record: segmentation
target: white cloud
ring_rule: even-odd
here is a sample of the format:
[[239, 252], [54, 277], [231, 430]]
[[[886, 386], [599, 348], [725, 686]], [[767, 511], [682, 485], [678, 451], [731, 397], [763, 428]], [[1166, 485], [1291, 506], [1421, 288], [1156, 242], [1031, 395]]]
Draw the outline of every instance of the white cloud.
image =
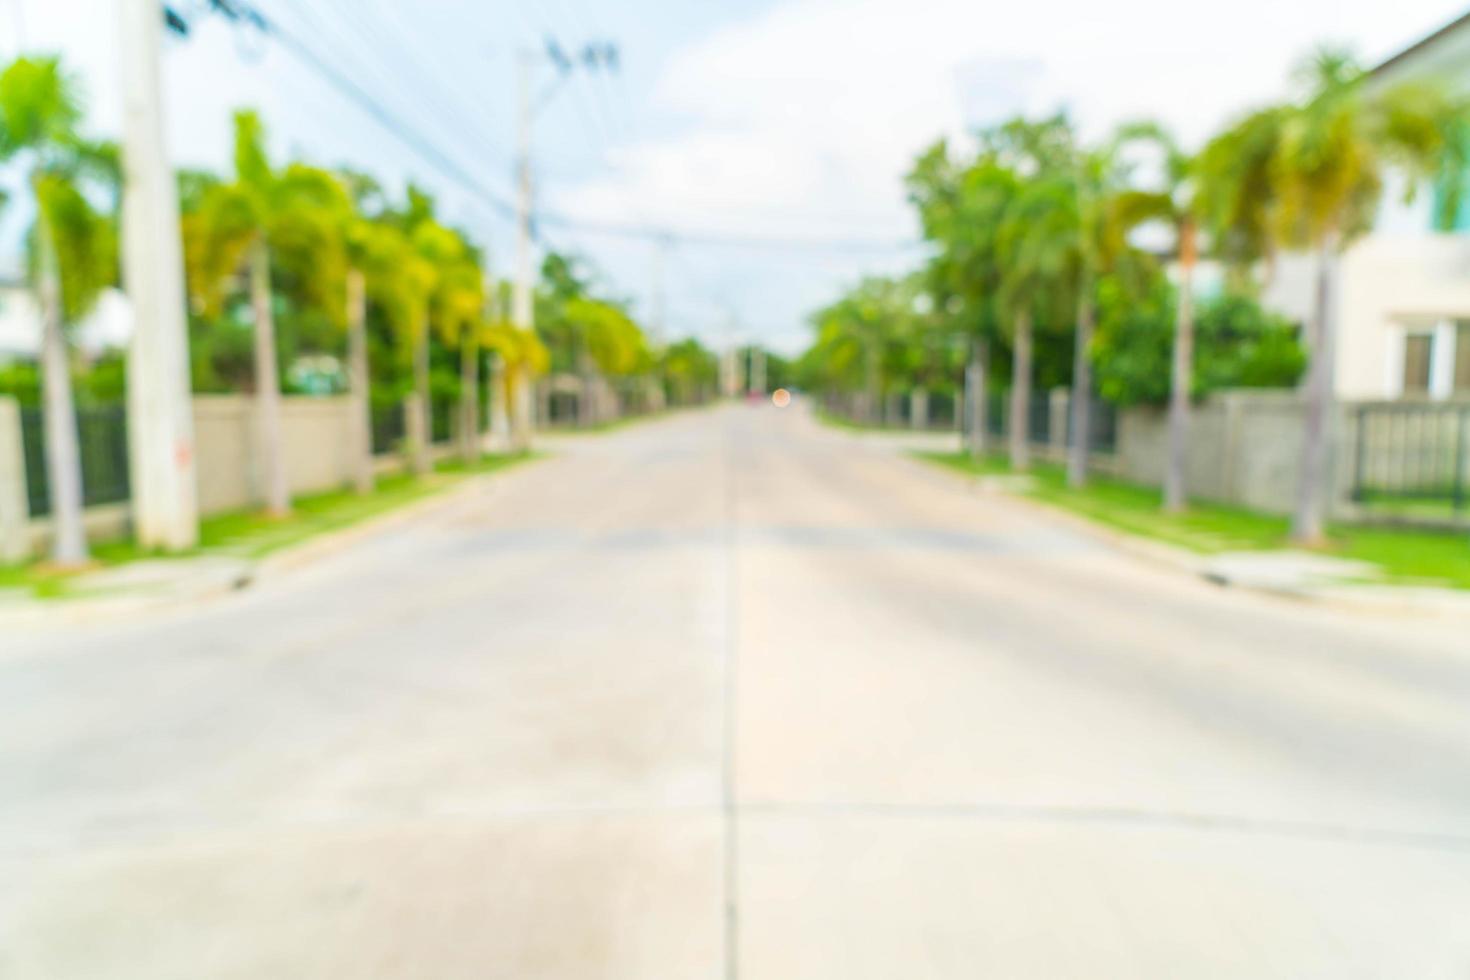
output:
[[[672, 133], [625, 148], [613, 172], [561, 192], [555, 204], [563, 212], [692, 228], [795, 235], [845, 232], [866, 237], [909, 234], [913, 229], [900, 182], [915, 153], [934, 139], [1021, 109], [1040, 111], [1067, 105], [1088, 134], [1099, 135], [1119, 122], [1142, 116], [1162, 118], [1187, 141], [1198, 141], [1233, 112], [1282, 94], [1289, 65], [1320, 40], [1348, 40], [1369, 58], [1382, 57], [1460, 12], [1451, 0], [1357, 0], [1248, 0], [1205, 6], [1166, 0], [1115, 0], [1107, 5], [1059, 0], [999, 4], [960, 0], [792, 0], [676, 52], [664, 69], [648, 114], [679, 122]], [[726, 293], [755, 293], [758, 322], [794, 324], [802, 310], [796, 303], [829, 292], [873, 263], [857, 258], [826, 262], [799, 276], [759, 256], [710, 262]]]
[[[914, 231], [900, 181], [916, 152], [936, 137], [1023, 107], [1037, 112], [1066, 102], [1092, 135], [1139, 114], [1161, 117], [1189, 140], [1198, 140], [1227, 114], [1281, 92], [1289, 63], [1319, 39], [1347, 39], [1370, 57], [1382, 57], [1462, 12], [1460, 0], [1238, 0], [1232, 4], [1184, 4], [1174, 0], [1029, 0], [1022, 4], [961, 0], [760, 0], [760, 12], [686, 41], [689, 27], [730, 17], [729, 7], [665, 9], [682, 27], [661, 35], [659, 0], [640, 0], [622, 11], [599, 10], [600, 30], [615, 37], [633, 30], [648, 42], [628, 52], [639, 71], [661, 56], [656, 83], [636, 89], [639, 138], [622, 142], [612, 152], [613, 167], [593, 177], [563, 177], [570, 147], [587, 145], [589, 135], [573, 127], [560, 142], [549, 117], [537, 137], [546, 203], [557, 212], [582, 218], [641, 222], [702, 231], [791, 236], [903, 237]], [[278, 153], [299, 151], [323, 162], [354, 161], [394, 182], [410, 174], [428, 178], [425, 165], [283, 52], [268, 48], [259, 62], [241, 57], [239, 34], [214, 18], [200, 16], [194, 39], [171, 47], [166, 59], [171, 143], [176, 161], [226, 166], [229, 152], [229, 107], [255, 103], [265, 112]], [[670, 309], [737, 309], [752, 333], [790, 338], [805, 311], [865, 271], [898, 269], [902, 257], [691, 248], [667, 277]], [[388, 64], [433, 52], [434, 72], [485, 101], [488, 141], [460, 145], [461, 157], [488, 161], [494, 185], [503, 193], [511, 128], [508, 62], [491, 63], [485, 44], [503, 40], [509, 11], [460, 0], [401, 20], [418, 32], [385, 31], [398, 45], [368, 53]], [[89, 85], [94, 131], [116, 131], [112, 0], [11, 0], [23, 4], [29, 46], [64, 51]], [[553, 243], [582, 245], [624, 293], [645, 296], [652, 278], [649, 248], [551, 229]], [[425, 105], [411, 76], [379, 82], [395, 109], [445, 143], [464, 138], [463, 105]], [[280, 15], [316, 6], [319, 19], [342, 28], [346, 2], [268, 5]], [[476, 212], [446, 180], [431, 181], [455, 221]], [[571, 111], [583, 93], [567, 93], [559, 119], [564, 127], [581, 116]], [[13, 243], [22, 209], [11, 209], [0, 241]], [[500, 254], [507, 250], [504, 223], [469, 222], [494, 229]], [[405, 11], [408, 0], [383, 0], [373, 9]], [[0, 48], [13, 47], [9, 26], [0, 15]]]

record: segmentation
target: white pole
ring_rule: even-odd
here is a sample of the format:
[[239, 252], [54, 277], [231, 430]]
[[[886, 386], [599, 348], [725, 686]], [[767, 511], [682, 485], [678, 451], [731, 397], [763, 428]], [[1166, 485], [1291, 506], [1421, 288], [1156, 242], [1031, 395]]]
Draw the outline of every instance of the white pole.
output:
[[[533, 54], [522, 51], [518, 59], [518, 148], [516, 168], [517, 200], [517, 225], [516, 270], [512, 301], [512, 321], [517, 329], [534, 330], [533, 267], [531, 232], [532, 183], [530, 157], [531, 153]], [[533, 426], [531, 380], [529, 369], [522, 365], [517, 367], [513, 384], [515, 402], [512, 413], [513, 441], [517, 449], [528, 449]]]
[[160, 38], [163, 16], [160, 0], [121, 0], [122, 89], [124, 112], [123, 168], [124, 172], [123, 226], [124, 274], [134, 320], [128, 368], [128, 412], [133, 530], [142, 547], [181, 551], [198, 544], [197, 487], [179, 215], [175, 178], [165, 153], [160, 87]]
[[665, 252], [668, 246], [668, 239], [661, 237], [655, 241], [653, 260], [653, 292], [650, 307], [649, 340], [652, 347], [660, 350], [666, 342], [666, 315], [664, 278], [665, 274]]

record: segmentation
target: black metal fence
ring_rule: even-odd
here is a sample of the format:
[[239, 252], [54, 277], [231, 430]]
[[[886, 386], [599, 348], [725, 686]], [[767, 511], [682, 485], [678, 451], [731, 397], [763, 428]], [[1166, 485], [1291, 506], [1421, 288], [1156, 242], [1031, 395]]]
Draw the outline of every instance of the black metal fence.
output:
[[1441, 404], [1404, 402], [1357, 405], [1355, 411], [1354, 483], [1353, 498], [1360, 503], [1399, 500], [1441, 504], [1457, 515], [1465, 510], [1470, 494], [1470, 403]]
[[1028, 411], [1028, 426], [1027, 437], [1032, 446], [1047, 446], [1051, 443], [1052, 399], [1047, 391], [1033, 391], [1030, 396]]
[[[371, 444], [373, 454], [385, 454], [401, 450], [407, 437], [406, 404], [401, 400], [375, 401], [371, 407]], [[451, 397], [431, 399], [430, 418], [430, 441], [434, 444], [442, 444], [450, 442], [457, 426], [458, 401]]]
[[395, 400], [391, 402], [374, 402], [371, 407], [371, 445], [373, 454], [388, 453], [397, 450], [401, 445], [406, 435], [406, 423], [403, 402]]
[[[1089, 414], [1090, 447], [1093, 452], [1112, 453], [1116, 451], [1117, 443], [1118, 411], [1114, 405], [1094, 397]], [[1028, 439], [1033, 446], [1043, 447], [1050, 446], [1053, 420], [1053, 406], [1050, 391], [1034, 391], [1031, 396], [1028, 411]], [[986, 426], [989, 436], [998, 440], [1008, 436], [1010, 402], [1008, 393], [991, 389], [987, 398]], [[1071, 445], [1073, 437], [1070, 406], [1063, 423], [1067, 445]], [[961, 431], [968, 432], [970, 418], [967, 413], [961, 417]]]
[[[84, 505], [91, 506], [125, 501], [130, 497], [126, 409], [122, 404], [78, 406], [76, 410]], [[21, 423], [29, 514], [33, 516], [48, 515], [52, 509], [47, 474], [44, 418], [41, 408], [21, 407]]]
[[431, 398], [430, 418], [430, 441], [434, 444], [447, 443], [452, 439], [455, 427], [455, 416], [458, 402], [451, 398]]

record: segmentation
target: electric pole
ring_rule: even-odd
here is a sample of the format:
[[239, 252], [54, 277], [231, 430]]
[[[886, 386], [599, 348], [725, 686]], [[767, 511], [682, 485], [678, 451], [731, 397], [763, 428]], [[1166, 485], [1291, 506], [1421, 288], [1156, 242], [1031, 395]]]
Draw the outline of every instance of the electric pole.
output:
[[670, 239], [666, 236], [659, 236], [654, 242], [652, 281], [652, 295], [650, 309], [649, 333], [651, 344], [655, 349], [662, 348], [666, 339], [666, 322], [665, 267], [666, 255]]
[[[531, 87], [535, 57], [530, 51], [520, 51], [517, 58], [518, 90], [518, 143], [516, 164], [517, 214], [516, 270], [512, 301], [512, 322], [518, 330], [534, 331], [533, 273], [531, 213], [532, 203], [531, 164], [530, 160], [533, 105]], [[513, 447], [519, 451], [529, 448], [533, 424], [532, 420], [533, 398], [530, 390], [531, 378], [528, 366], [522, 363], [515, 366], [510, 381], [514, 402], [511, 413]]]
[[133, 311], [133, 329], [127, 366], [128, 423], [133, 528], [141, 547], [180, 551], [194, 547], [198, 540], [197, 486], [179, 212], [175, 179], [165, 151], [160, 78], [160, 37], [165, 16], [160, 0], [119, 0], [124, 121], [123, 162], [123, 252], [125, 285]]
[[[517, 51], [518, 128], [515, 181], [517, 190], [516, 217], [517, 230], [516, 265], [512, 304], [512, 323], [520, 330], [534, 330], [534, 298], [533, 223], [532, 132], [535, 114], [553, 95], [559, 83], [573, 71], [577, 63], [553, 39], [548, 39], [544, 52], [527, 49]], [[513, 441], [517, 449], [528, 449], [532, 428], [533, 399], [528, 369], [522, 364], [515, 371], [512, 423]], [[589, 70], [617, 71], [619, 62], [616, 46], [606, 41], [586, 44], [580, 56], [581, 64]], [[544, 60], [550, 62], [558, 72], [551, 85], [539, 93], [533, 90], [536, 66]]]

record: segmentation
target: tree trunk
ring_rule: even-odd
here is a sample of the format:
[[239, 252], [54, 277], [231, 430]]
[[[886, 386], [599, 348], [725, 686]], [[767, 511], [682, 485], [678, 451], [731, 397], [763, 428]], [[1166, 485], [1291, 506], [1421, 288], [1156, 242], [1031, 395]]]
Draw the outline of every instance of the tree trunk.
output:
[[284, 517], [290, 514], [290, 502], [284, 460], [281, 429], [281, 400], [277, 365], [276, 340], [272, 306], [268, 246], [262, 237], [252, 246], [250, 254], [250, 290], [254, 321], [254, 351], [258, 448], [261, 485], [267, 511], [273, 517]]
[[430, 394], [429, 327], [426, 317], [421, 317], [415, 336], [413, 355], [414, 391], [412, 397], [415, 407], [411, 415], [412, 427], [409, 432], [411, 447], [411, 467], [414, 474], [420, 476], [428, 475], [432, 470], [431, 446], [432, 442], [432, 406]]
[[506, 451], [510, 445], [510, 426], [508, 409], [507, 377], [503, 357], [494, 352], [491, 356], [488, 396], [490, 400], [490, 425], [491, 445], [494, 451], [501, 452]]
[[869, 425], [881, 425], [883, 408], [879, 374], [878, 353], [871, 345], [865, 354], [865, 375], [864, 392], [865, 408], [863, 422]]
[[45, 458], [52, 520], [52, 562], [59, 566], [78, 566], [87, 562], [89, 555], [85, 531], [81, 464], [77, 422], [61, 303], [61, 286], [54, 240], [44, 219], [39, 219], [37, 228], [40, 257], [39, 288], [42, 323], [43, 420], [46, 450]]
[[529, 372], [524, 365], [518, 365], [508, 370], [508, 393], [510, 405], [511, 436], [512, 449], [517, 452], [526, 452], [530, 447], [532, 396]]
[[1167, 513], [1181, 513], [1187, 506], [1185, 483], [1194, 342], [1193, 275], [1196, 257], [1195, 226], [1186, 220], [1179, 229], [1180, 282], [1178, 292], [1177, 315], [1173, 349], [1168, 424], [1168, 450], [1163, 492], [1163, 507]]
[[910, 397], [910, 427], [917, 430], [927, 430], [929, 425], [929, 399], [927, 387], [919, 386], [912, 391]]
[[1301, 475], [1291, 537], [1295, 543], [1312, 546], [1319, 545], [1325, 541], [1325, 501], [1328, 487], [1330, 464], [1329, 416], [1333, 402], [1333, 386], [1335, 350], [1335, 326], [1332, 302], [1336, 255], [1334, 238], [1328, 234], [1319, 245], [1316, 290], [1306, 393]]
[[1032, 329], [1031, 314], [1029, 310], [1023, 310], [1016, 318], [1013, 357], [1012, 389], [1010, 400], [1009, 445], [1011, 468], [1020, 473], [1029, 468], [1029, 408], [1031, 395], [1032, 347]]
[[988, 435], [988, 394], [986, 386], [989, 356], [989, 342], [983, 338], [977, 338], [974, 342], [971, 362], [966, 372], [967, 401], [969, 416], [968, 447], [972, 458], [978, 460], [985, 454]]
[[365, 323], [366, 307], [364, 278], [360, 270], [349, 269], [347, 280], [348, 355], [349, 387], [352, 403], [351, 412], [353, 420], [353, 476], [355, 488], [359, 494], [370, 494], [375, 486], [372, 447], [372, 426], [368, 348]]
[[1090, 282], [1084, 282], [1079, 303], [1074, 350], [1073, 384], [1070, 394], [1070, 408], [1072, 435], [1068, 458], [1067, 483], [1073, 487], [1086, 486], [1091, 446], [1091, 395], [1092, 385], [1090, 347], [1094, 330], [1094, 311]]
[[469, 466], [479, 459], [479, 344], [473, 326], [468, 326], [461, 342], [461, 405], [460, 450], [463, 461]]

